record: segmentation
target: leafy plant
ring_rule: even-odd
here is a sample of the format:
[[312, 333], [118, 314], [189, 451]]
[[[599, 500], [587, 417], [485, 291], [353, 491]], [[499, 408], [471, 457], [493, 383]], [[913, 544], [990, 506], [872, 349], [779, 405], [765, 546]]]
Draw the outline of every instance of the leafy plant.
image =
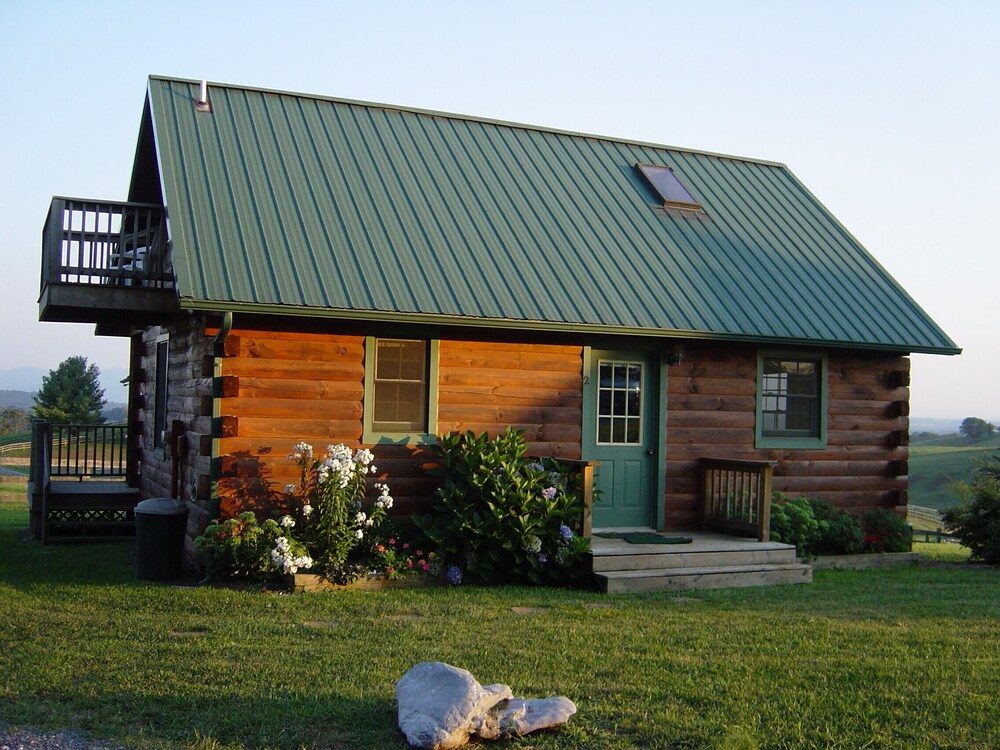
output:
[[272, 557], [272, 552], [281, 546], [292, 559], [304, 556], [305, 550], [301, 545], [288, 542], [278, 522], [271, 518], [259, 523], [255, 513], [247, 511], [234, 518], [215, 522], [207, 527], [202, 535], [195, 539], [195, 543], [206, 555], [206, 580], [236, 579], [241, 580], [272, 580], [282, 571]]
[[862, 518], [862, 527], [864, 538], [864, 544], [866, 551], [877, 552], [909, 552], [912, 547], [912, 530], [903, 518], [889, 510], [882, 508], [867, 512]]
[[382, 526], [393, 503], [387, 484], [375, 482], [379, 495], [370, 502], [365, 499], [368, 492], [367, 475], [376, 471], [370, 450], [361, 449], [353, 452], [344, 445], [329, 446], [324, 456], [316, 458], [310, 445], [299, 442], [288, 457], [300, 467], [300, 482], [285, 486], [286, 515], [259, 523], [254, 513], [246, 512], [238, 517], [210, 525], [196, 543], [206, 552], [209, 579], [232, 578], [268, 579], [308, 569], [314, 570], [333, 583], [347, 583], [369, 573], [388, 574], [387, 567], [392, 567], [393, 578], [401, 574], [398, 562], [385, 556], [386, 531]]
[[772, 540], [795, 545], [798, 556], [809, 556], [819, 528], [812, 508], [807, 497], [789, 498], [782, 493], [776, 492], [771, 506], [770, 525]]
[[413, 519], [436, 549], [438, 566], [448, 571], [448, 581], [457, 585], [461, 580], [488, 583], [512, 581], [539, 583], [573, 580], [579, 573], [579, 563], [589, 550], [589, 542], [572, 530], [580, 524], [583, 510], [581, 493], [569, 476], [568, 470], [551, 459], [532, 460], [526, 456], [526, 444], [522, 432], [511, 429], [492, 439], [486, 434], [454, 433], [442, 437], [435, 449], [441, 465], [435, 473], [442, 480], [436, 492], [437, 502], [430, 512]]
[[994, 462], [979, 462], [972, 484], [962, 488], [967, 499], [961, 504], [943, 513], [943, 521], [948, 528], [958, 534], [961, 543], [970, 549], [972, 557], [993, 565], [1000, 564], [1000, 456], [993, 456]]
[[810, 553], [814, 555], [836, 555], [861, 553], [864, 547], [863, 535], [860, 523], [856, 517], [842, 510], [836, 508], [828, 501], [817, 498], [809, 498], [808, 501], [818, 524], [816, 533], [810, 545]]

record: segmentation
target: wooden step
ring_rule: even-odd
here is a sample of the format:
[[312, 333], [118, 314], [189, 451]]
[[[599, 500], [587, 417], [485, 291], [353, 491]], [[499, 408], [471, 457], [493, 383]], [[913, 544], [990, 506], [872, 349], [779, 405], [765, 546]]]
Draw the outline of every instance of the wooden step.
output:
[[613, 571], [640, 570], [660, 570], [693, 567], [710, 567], [794, 563], [796, 559], [795, 548], [788, 545], [759, 543], [748, 549], [706, 549], [686, 551], [672, 549], [668, 552], [655, 550], [639, 552], [595, 554], [593, 560], [593, 569], [595, 573]]
[[595, 574], [595, 580], [600, 590], [609, 593], [632, 593], [697, 589], [725, 588], [808, 583], [812, 582], [812, 567], [801, 563], [786, 563], [766, 564], [724, 565], [697, 567], [609, 571]]

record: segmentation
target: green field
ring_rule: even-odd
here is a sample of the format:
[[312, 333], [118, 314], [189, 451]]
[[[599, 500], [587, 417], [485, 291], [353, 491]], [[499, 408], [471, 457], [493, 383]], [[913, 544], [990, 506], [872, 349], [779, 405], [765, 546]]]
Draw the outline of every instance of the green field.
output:
[[440, 660], [468, 669], [484, 683], [501, 682], [532, 698], [562, 693], [576, 702], [580, 711], [564, 729], [478, 747], [613, 750], [835, 748], [942, 748], [984, 750], [1000, 747], [1000, 570], [981, 565], [949, 563], [867, 571], [818, 571], [812, 585], [610, 596], [583, 591], [514, 587], [417, 589], [374, 592], [346, 591], [299, 595], [153, 584], [135, 581], [131, 544], [42, 546], [22, 540], [27, 512], [0, 505], [0, 602], [0, 703], [3, 722], [43, 730], [83, 729], [104, 745], [195, 750], [250, 748], [403, 750], [407, 747], [396, 727], [394, 684], [404, 672], [420, 660]]
[[956, 483], [969, 481], [972, 477], [975, 460], [997, 454], [1000, 444], [1000, 437], [973, 445], [956, 436], [947, 436], [934, 439], [913, 441], [909, 449], [909, 504], [942, 510], [961, 502], [955, 490]]

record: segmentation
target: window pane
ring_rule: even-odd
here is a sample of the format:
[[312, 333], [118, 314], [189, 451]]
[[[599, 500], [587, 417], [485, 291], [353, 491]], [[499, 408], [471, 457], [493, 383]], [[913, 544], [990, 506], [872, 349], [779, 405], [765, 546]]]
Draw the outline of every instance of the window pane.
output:
[[696, 206], [697, 202], [691, 195], [672, 170], [668, 167], [640, 164], [636, 166], [665, 203], [678, 203]]
[[801, 360], [774, 358], [764, 358], [760, 399], [762, 418], [762, 434], [773, 436], [802, 437], [820, 437], [820, 397], [822, 390], [820, 379], [822, 371], [821, 360]]
[[640, 443], [640, 421], [637, 419], [630, 419], [627, 421], [626, 442], [632, 444], [636, 444]]
[[427, 428], [427, 342], [386, 339], [378, 339], [376, 343], [375, 377], [372, 414], [374, 429], [386, 432], [424, 432]]
[[611, 443], [611, 417], [601, 417], [598, 421], [598, 443]]
[[612, 442], [617, 443], [625, 443], [625, 420], [621, 418], [614, 418], [612, 426]]

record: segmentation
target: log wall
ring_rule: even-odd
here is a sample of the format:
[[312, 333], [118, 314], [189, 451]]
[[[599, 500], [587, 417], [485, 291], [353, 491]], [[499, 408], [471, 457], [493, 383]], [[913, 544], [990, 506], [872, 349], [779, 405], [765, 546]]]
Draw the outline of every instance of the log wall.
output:
[[179, 461], [178, 498], [207, 509], [210, 501], [210, 460], [212, 372], [205, 367], [205, 358], [211, 351], [212, 338], [205, 336], [201, 325], [193, 318], [185, 318], [168, 326], [147, 328], [134, 346], [131, 381], [138, 384], [130, 418], [134, 433], [140, 435], [140, 489], [143, 497], [172, 497], [172, 459], [164, 449], [154, 448], [153, 435], [155, 392], [156, 339], [163, 334], [169, 335], [166, 425], [168, 429], [175, 420], [183, 422], [186, 447]]
[[[262, 509], [280, 505], [284, 484], [298, 482], [297, 467], [287, 457], [293, 445], [304, 440], [319, 454], [330, 444], [343, 443], [352, 448], [362, 447], [365, 336], [307, 331], [278, 331], [236, 326], [226, 339], [222, 370], [220, 469], [218, 490], [223, 516], [249, 508]], [[582, 346], [556, 346], [441, 339], [439, 346], [438, 387], [438, 433], [469, 430], [497, 434], [510, 425], [525, 431], [532, 454], [580, 458]], [[426, 509], [435, 486], [425, 471], [433, 463], [431, 453], [423, 447], [381, 445], [369, 446], [376, 455], [377, 477], [389, 483], [397, 512], [404, 515]]]
[[909, 358], [875, 353], [829, 351], [827, 360], [828, 398], [827, 448], [823, 449], [755, 449], [755, 430], [757, 347], [687, 342], [682, 363], [668, 369], [666, 435], [666, 474], [665, 519], [667, 528], [694, 528], [699, 516], [701, 476], [697, 461], [701, 456], [776, 460], [773, 489], [791, 496], [806, 495], [822, 498], [850, 512], [861, 513], [874, 507], [905, 507], [907, 480], [908, 388]]

